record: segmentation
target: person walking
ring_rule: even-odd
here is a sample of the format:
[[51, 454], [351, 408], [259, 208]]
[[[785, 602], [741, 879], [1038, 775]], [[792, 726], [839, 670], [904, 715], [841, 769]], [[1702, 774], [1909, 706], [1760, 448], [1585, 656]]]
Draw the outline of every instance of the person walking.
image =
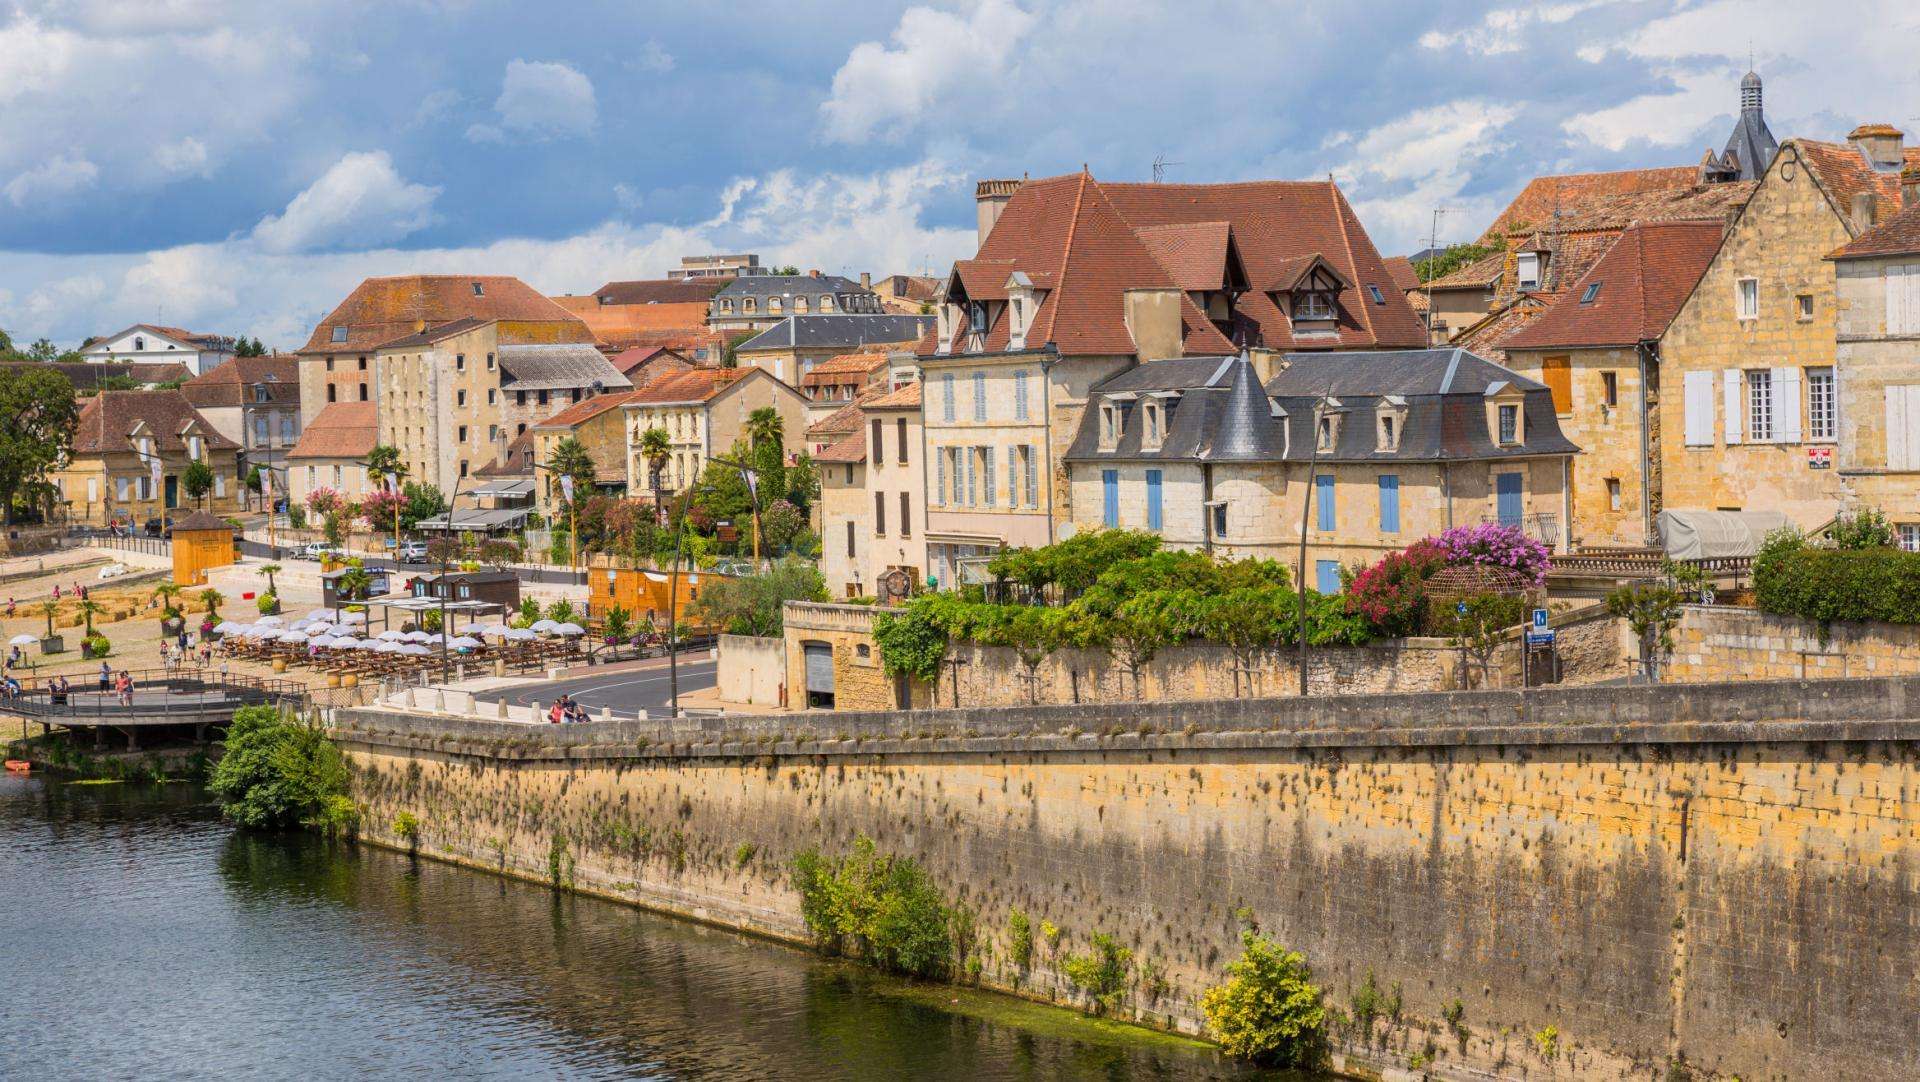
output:
[[112, 689], [113, 677], [109, 664], [102, 660], [98, 675], [98, 687], [102, 694]]
[[119, 686], [121, 705], [126, 708], [130, 708], [132, 704], [133, 682], [129, 672], [123, 669], [119, 675]]

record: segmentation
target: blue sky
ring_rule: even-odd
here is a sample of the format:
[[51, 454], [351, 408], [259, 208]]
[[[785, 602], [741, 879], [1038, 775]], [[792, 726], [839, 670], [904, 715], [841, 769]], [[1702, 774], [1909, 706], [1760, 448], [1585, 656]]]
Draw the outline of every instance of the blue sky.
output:
[[999, 0], [941, 3], [508, 3], [483, 0], [313, 0], [297, 5], [226, 0], [0, 0], [0, 318], [13, 337], [72, 341], [142, 320], [259, 337], [288, 349], [362, 276], [428, 270], [518, 274], [547, 293], [586, 292], [608, 278], [657, 276], [684, 254], [727, 248], [830, 271], [918, 272], [972, 252], [972, 180], [1090, 168], [1104, 179], [1146, 179], [1156, 156], [1183, 182], [1336, 175], [1383, 251], [1404, 252], [1423, 243], [1434, 207], [1446, 207], [1441, 239], [1471, 239], [1527, 178], [1540, 173], [1693, 162], [1725, 138], [1750, 48], [1765, 79], [1775, 134], [1836, 138], [1863, 120], [1920, 130], [1920, 78], [1911, 55], [1920, 13], [1908, 0], [1680, 0], [1371, 4]]

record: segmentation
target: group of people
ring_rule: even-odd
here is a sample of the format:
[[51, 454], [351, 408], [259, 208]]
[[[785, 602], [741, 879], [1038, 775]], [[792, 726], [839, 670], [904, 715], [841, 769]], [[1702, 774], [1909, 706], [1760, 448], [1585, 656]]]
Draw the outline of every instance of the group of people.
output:
[[[102, 697], [114, 694], [122, 707], [131, 707], [134, 684], [131, 674], [126, 670], [115, 671], [103, 660], [98, 671], [97, 688]], [[72, 683], [64, 676], [56, 675], [47, 681], [46, 688], [50, 702], [55, 705], [70, 704], [73, 691]], [[19, 698], [23, 692], [21, 682], [8, 670], [0, 679], [0, 698], [10, 700]]]
[[548, 713], [548, 721], [555, 724], [581, 723], [589, 720], [586, 707], [568, 695], [563, 693], [552, 705]]

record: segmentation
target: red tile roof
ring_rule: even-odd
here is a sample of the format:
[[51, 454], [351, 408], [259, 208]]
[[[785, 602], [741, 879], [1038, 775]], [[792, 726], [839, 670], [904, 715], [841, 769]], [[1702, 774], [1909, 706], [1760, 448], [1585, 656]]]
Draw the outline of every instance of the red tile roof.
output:
[[575, 404], [532, 426], [537, 429], [569, 429], [626, 403], [638, 392], [634, 391], [620, 391], [600, 394]]
[[1497, 364], [1506, 364], [1508, 348], [1513, 337], [1562, 300], [1564, 295], [1556, 293], [1529, 293], [1495, 306], [1493, 310], [1456, 334], [1446, 343], [1449, 348], [1460, 348]]
[[732, 279], [720, 277], [698, 277], [700, 278], [609, 281], [593, 292], [592, 298], [606, 305], [682, 304], [692, 302], [706, 305]]
[[72, 442], [75, 455], [133, 453], [129, 436], [142, 424], [154, 440], [154, 449], [161, 453], [185, 451], [183, 435], [191, 425], [204, 440], [207, 448], [215, 450], [236, 449], [239, 445], [219, 432], [196, 410], [180, 390], [155, 390], [147, 391], [103, 391], [83, 401]]
[[1421, 285], [1417, 272], [1407, 256], [1385, 258], [1385, 266], [1396, 287], [1406, 292], [1418, 289]]
[[252, 388], [257, 384], [267, 386], [270, 403], [278, 405], [298, 405], [300, 395], [297, 357], [292, 354], [253, 357], [232, 357], [227, 362], [181, 384], [180, 390], [196, 408], [239, 407], [253, 402]]
[[815, 442], [830, 441], [862, 426], [862, 406], [890, 393], [883, 388], [869, 387], [858, 393], [853, 401], [809, 426], [805, 431], [804, 437]]
[[801, 386], [817, 386], [829, 384], [862, 383], [872, 378], [876, 372], [885, 369], [888, 363], [887, 353], [882, 352], [841, 354], [815, 365], [801, 380]]
[[[1506, 349], [1594, 346], [1629, 346], [1661, 337], [1714, 258], [1724, 237], [1724, 223], [1713, 220], [1700, 222], [1663, 222], [1638, 224], [1626, 230], [1611, 247], [1545, 314], [1504, 341]], [[1581, 303], [1589, 289], [1595, 290], [1591, 302]]]
[[[319, 323], [309, 341], [298, 352], [305, 354], [367, 351], [411, 334], [422, 324], [432, 326], [464, 318], [560, 324], [557, 341], [591, 341], [592, 335], [581, 321], [513, 276], [414, 275], [368, 278]], [[333, 341], [334, 327], [347, 327], [346, 341]]]
[[718, 395], [740, 380], [760, 370], [752, 368], [690, 368], [686, 371], [672, 373], [632, 392], [627, 402], [635, 405], [704, 402]]
[[562, 296], [553, 299], [556, 304], [590, 328], [596, 341], [608, 344], [625, 344], [635, 341], [638, 336], [660, 332], [675, 332], [698, 335], [706, 332], [708, 305], [704, 300], [688, 302], [624, 304], [602, 304], [594, 297]]
[[818, 463], [837, 464], [857, 464], [865, 462], [867, 458], [866, 431], [864, 424], [856, 423], [851, 432], [815, 454], [814, 459]]
[[862, 403], [863, 409], [916, 409], [922, 407], [923, 395], [922, 385], [918, 381], [905, 384], [893, 390]]
[[[1125, 290], [1143, 288], [1180, 288], [1184, 350], [1198, 354], [1235, 352], [1239, 346], [1196, 307], [1189, 293], [1218, 286], [1228, 274], [1228, 251], [1236, 252], [1254, 289], [1241, 296], [1234, 334], [1243, 344], [1293, 348], [1423, 345], [1425, 334], [1337, 186], [1329, 182], [1258, 182], [1210, 185], [1100, 183], [1085, 172], [1021, 183], [973, 260], [956, 263], [953, 276], [968, 299], [1003, 299], [1006, 276], [1017, 269], [1045, 291], [1026, 337], [1029, 349], [1049, 343], [1064, 354], [1132, 354], [1135, 348], [1125, 320]], [[1294, 338], [1290, 321], [1267, 288], [1293, 260], [1319, 253], [1352, 288], [1343, 292], [1337, 339]], [[1009, 337], [1004, 310], [987, 330], [985, 351], [1005, 350]], [[1386, 303], [1374, 305], [1364, 291], [1369, 284], [1382, 288]], [[923, 355], [936, 352], [935, 331], [919, 343]]]
[[1876, 225], [1848, 244], [1831, 253], [1828, 257], [1836, 260], [1889, 256], [1902, 256], [1920, 253], [1920, 199], [1900, 212]]
[[288, 458], [340, 458], [364, 460], [377, 443], [378, 431], [377, 408], [374, 402], [335, 402], [327, 405], [305, 426], [295, 447], [288, 452]]
[[[1856, 194], [1869, 193], [1875, 195], [1882, 220], [1901, 205], [1900, 170], [1877, 170], [1871, 167], [1856, 148], [1847, 144], [1835, 144], [1795, 138], [1781, 145], [1783, 154], [1791, 147], [1797, 149], [1801, 158], [1829, 196], [1841, 218], [1850, 219], [1853, 198]], [[1903, 166], [1920, 166], [1920, 147], [1908, 147], [1903, 152]]]
[[1698, 166], [1673, 167], [1537, 177], [1531, 180], [1495, 220], [1480, 240], [1481, 244], [1504, 246], [1508, 234], [1548, 227], [1557, 209], [1565, 212], [1582, 206], [1597, 198], [1693, 187], [1699, 183]]

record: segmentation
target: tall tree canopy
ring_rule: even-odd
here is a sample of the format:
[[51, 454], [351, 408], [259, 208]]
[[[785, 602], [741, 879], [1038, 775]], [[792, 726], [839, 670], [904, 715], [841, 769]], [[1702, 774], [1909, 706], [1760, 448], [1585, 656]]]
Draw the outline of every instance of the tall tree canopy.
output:
[[70, 452], [79, 410], [71, 380], [56, 370], [17, 366], [0, 369], [0, 415], [9, 422], [0, 426], [0, 515], [9, 525], [13, 520], [15, 496], [32, 484], [39, 481]]

